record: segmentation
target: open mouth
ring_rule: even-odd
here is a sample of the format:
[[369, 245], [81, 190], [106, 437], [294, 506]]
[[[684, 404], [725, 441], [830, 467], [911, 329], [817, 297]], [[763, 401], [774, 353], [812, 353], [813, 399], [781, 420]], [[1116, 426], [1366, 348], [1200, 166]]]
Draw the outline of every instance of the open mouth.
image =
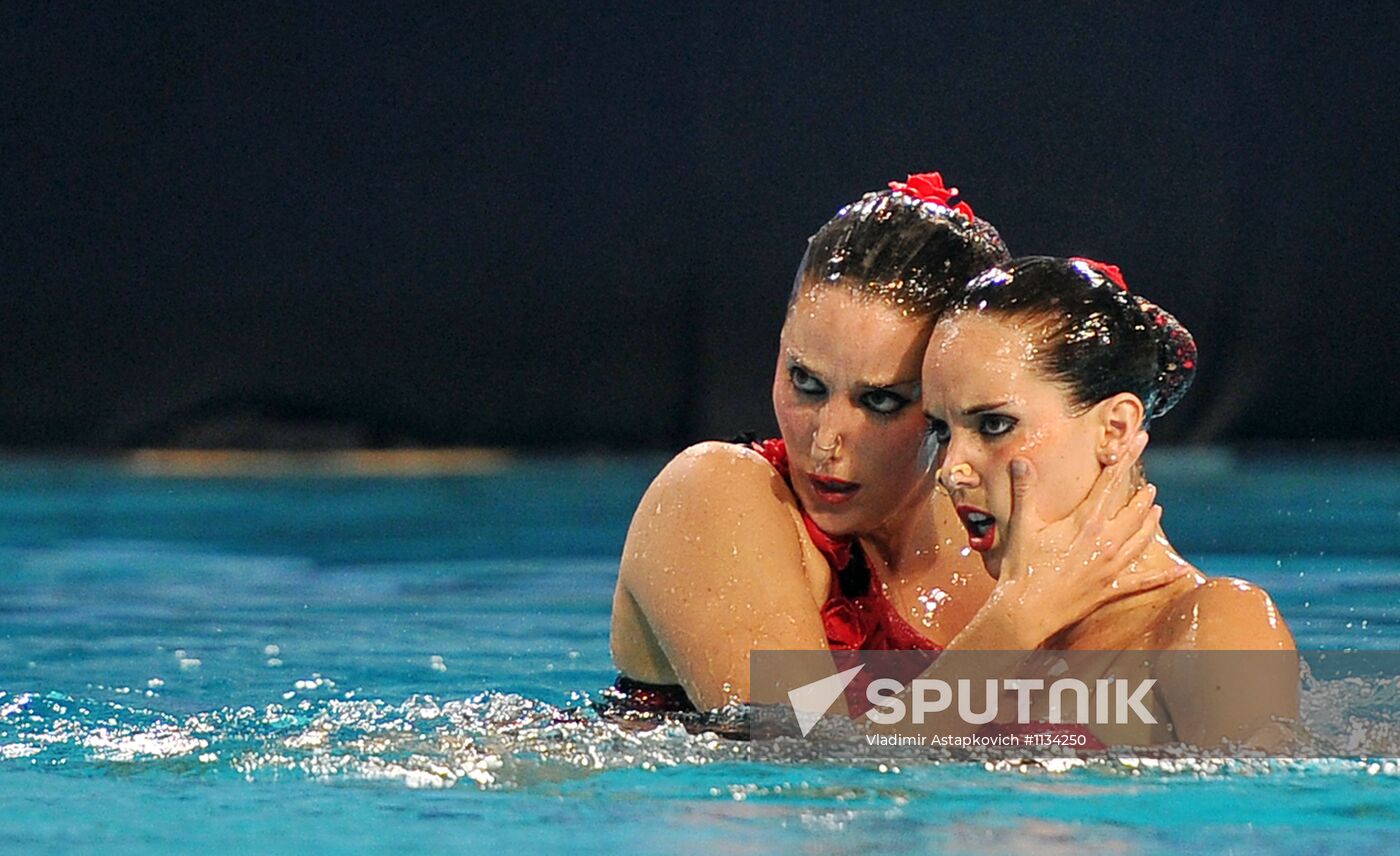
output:
[[982, 553], [990, 550], [995, 541], [996, 533], [996, 518], [989, 513], [977, 507], [965, 505], [958, 505], [956, 510], [969, 535], [969, 547]]
[[820, 500], [828, 504], [839, 504], [850, 500], [860, 488], [860, 484], [836, 478], [812, 474], [807, 477], [815, 493]]

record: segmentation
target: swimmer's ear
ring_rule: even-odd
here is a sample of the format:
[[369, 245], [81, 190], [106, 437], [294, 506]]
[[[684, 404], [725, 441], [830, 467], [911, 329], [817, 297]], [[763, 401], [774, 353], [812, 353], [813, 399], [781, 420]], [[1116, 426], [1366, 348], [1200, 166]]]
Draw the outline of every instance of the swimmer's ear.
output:
[[1101, 465], [1109, 466], [1134, 456], [1135, 450], [1133, 442], [1140, 432], [1145, 413], [1142, 401], [1133, 393], [1119, 393], [1099, 403], [1094, 409], [1094, 417], [1099, 435], [1097, 453]]

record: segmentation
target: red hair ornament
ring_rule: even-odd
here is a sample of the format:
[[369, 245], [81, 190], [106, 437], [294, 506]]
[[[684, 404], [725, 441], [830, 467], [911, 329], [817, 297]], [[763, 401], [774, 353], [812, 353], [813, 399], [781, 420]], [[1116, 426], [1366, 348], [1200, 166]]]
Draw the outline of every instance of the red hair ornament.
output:
[[1115, 284], [1125, 292], [1129, 290], [1124, 277], [1119, 267], [1095, 260], [1083, 257], [1071, 257], [1070, 262], [1082, 264], [1090, 268]]
[[888, 183], [891, 190], [924, 202], [933, 203], [960, 213], [970, 222], [976, 222], [973, 210], [969, 204], [963, 201], [952, 204], [951, 199], [959, 193], [958, 189], [946, 187], [939, 172], [909, 175], [905, 182], [892, 181]]

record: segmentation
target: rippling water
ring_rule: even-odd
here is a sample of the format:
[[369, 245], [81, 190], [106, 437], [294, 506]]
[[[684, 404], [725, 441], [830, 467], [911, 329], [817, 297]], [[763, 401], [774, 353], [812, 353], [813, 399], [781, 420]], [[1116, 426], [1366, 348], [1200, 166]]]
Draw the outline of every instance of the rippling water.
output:
[[[444, 478], [155, 479], [96, 464], [10, 464], [0, 474], [0, 837], [16, 846], [142, 852], [158, 850], [284, 850], [300, 842], [350, 852], [538, 843], [585, 853], [635, 847], [685, 852], [868, 851], [886, 847], [982, 852], [1183, 849], [1308, 853], [1368, 845], [1400, 826], [1400, 772], [1393, 761], [985, 764], [924, 757], [894, 763], [812, 761], [797, 747], [747, 745], [672, 728], [637, 732], [596, 720], [586, 701], [612, 678], [605, 635], [615, 559], [633, 504], [660, 462], [651, 460], [525, 462], [487, 475]], [[1400, 463], [1393, 459], [1233, 460], [1208, 456], [1154, 461], [1173, 538], [1189, 557], [1213, 573], [1243, 575], [1271, 588], [1304, 647], [1378, 649], [1400, 648]]]

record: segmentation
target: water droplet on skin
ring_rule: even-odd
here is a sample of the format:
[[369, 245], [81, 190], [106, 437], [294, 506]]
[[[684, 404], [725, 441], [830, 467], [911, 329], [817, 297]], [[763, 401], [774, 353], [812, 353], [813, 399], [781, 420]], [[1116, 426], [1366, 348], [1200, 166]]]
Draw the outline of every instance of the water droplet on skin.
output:
[[933, 620], [935, 611], [951, 597], [948, 593], [939, 588], [935, 587], [927, 591], [917, 587], [918, 600], [923, 606], [923, 614], [917, 617], [926, 627], [931, 628], [934, 624]]

